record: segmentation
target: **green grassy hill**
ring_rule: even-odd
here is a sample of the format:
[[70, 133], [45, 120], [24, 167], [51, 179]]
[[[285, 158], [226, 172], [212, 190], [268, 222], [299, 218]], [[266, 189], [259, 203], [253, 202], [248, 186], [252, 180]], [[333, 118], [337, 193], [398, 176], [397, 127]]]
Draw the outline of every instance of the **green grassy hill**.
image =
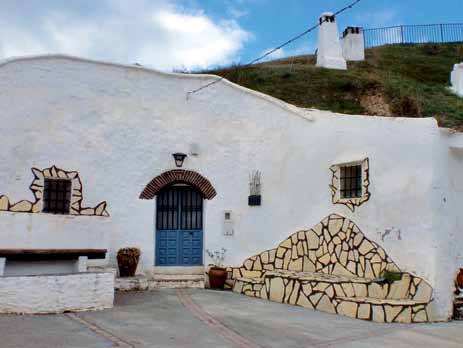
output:
[[301, 107], [314, 108], [349, 114], [360, 114], [417, 117], [436, 117], [440, 126], [463, 129], [463, 99], [456, 96], [448, 90], [450, 75], [454, 63], [463, 62], [463, 44], [440, 44], [396, 45], [373, 48], [366, 51], [366, 60], [362, 62], [350, 62], [348, 71], [327, 70], [315, 67], [315, 56], [298, 56], [268, 62], [245, 68], [237, 66], [207, 72], [222, 76], [238, 84], [270, 95]]

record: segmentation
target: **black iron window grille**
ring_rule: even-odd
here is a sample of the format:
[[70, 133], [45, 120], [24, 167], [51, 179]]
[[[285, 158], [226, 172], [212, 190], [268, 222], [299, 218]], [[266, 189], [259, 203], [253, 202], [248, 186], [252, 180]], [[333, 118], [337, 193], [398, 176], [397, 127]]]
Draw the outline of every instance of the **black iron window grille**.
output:
[[339, 169], [341, 169], [340, 181], [341, 185], [340, 195], [341, 199], [346, 198], [360, 198], [362, 195], [362, 165], [350, 165], [348, 166], [343, 166]]
[[61, 179], [45, 179], [44, 182], [43, 198], [42, 203], [42, 212], [47, 213], [56, 214], [60, 214], [64, 215], [69, 214], [70, 210], [71, 192], [71, 180]]
[[203, 199], [199, 192], [192, 188], [187, 186], [171, 186], [160, 193], [157, 197], [157, 215], [156, 222], [158, 230], [198, 230], [202, 229], [203, 221], [203, 217], [202, 213], [203, 207]]

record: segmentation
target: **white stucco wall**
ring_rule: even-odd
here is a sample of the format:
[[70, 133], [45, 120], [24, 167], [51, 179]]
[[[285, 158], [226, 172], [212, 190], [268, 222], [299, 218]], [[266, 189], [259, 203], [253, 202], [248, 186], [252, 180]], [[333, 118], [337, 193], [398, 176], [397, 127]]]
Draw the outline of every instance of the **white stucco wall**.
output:
[[[54, 56], [11, 61], [0, 67], [0, 111], [2, 147], [0, 154], [0, 194], [7, 194], [12, 201], [30, 198], [31, 167], [45, 168], [54, 164], [62, 169], [78, 171], [83, 184], [84, 203], [90, 206], [106, 199], [110, 217], [64, 217], [41, 214], [0, 213], [0, 237], [17, 247], [21, 244], [42, 247], [58, 243], [75, 247], [97, 247], [109, 244], [113, 263], [116, 249], [134, 245], [143, 249], [139, 272], [149, 271], [154, 263], [155, 202], [137, 199], [145, 185], [156, 176], [175, 167], [171, 154], [178, 151], [188, 153], [192, 144], [197, 144], [199, 155], [186, 158], [184, 167], [198, 172], [210, 180], [218, 193], [213, 200], [205, 202], [204, 249], [227, 248], [225, 263], [237, 266], [248, 256], [275, 246], [293, 232], [312, 227], [331, 213], [339, 213], [353, 220], [369, 238], [381, 244], [400, 267], [429, 281], [436, 291], [438, 320], [448, 318], [451, 298], [449, 280], [442, 284], [438, 274], [451, 262], [440, 258], [449, 244], [438, 242], [448, 234], [457, 232], [452, 225], [445, 233], [435, 227], [438, 221], [434, 186], [438, 175], [447, 180], [448, 169], [436, 168], [435, 158], [442, 147], [441, 134], [434, 119], [410, 119], [339, 115], [315, 110], [303, 110], [223, 81], [186, 99], [186, 93], [217, 77], [165, 74], [133, 66], [120, 66]], [[361, 160], [370, 158], [371, 199], [353, 212], [343, 205], [332, 205], [330, 187], [332, 164]], [[262, 174], [262, 207], [247, 206], [249, 173], [258, 169]], [[223, 213], [231, 209], [234, 217], [234, 236], [223, 236]], [[47, 233], [53, 237], [35, 238]]]
[[114, 293], [114, 274], [110, 272], [105, 273], [85, 273], [62, 275], [13, 276], [7, 277], [0, 277], [0, 313], [16, 313], [21, 314], [44, 313], [58, 313], [66, 311], [76, 311], [99, 310], [113, 307]]

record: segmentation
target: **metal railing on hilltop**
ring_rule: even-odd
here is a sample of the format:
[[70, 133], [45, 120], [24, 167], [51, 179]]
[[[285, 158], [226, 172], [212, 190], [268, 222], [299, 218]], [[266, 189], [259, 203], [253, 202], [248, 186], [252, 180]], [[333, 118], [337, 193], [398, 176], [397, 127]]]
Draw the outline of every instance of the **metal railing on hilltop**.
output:
[[417, 25], [405, 25], [379, 28], [365, 29], [364, 31], [365, 45], [366, 48], [392, 44], [421, 43], [440, 43], [463, 42], [463, 23], [459, 24], [439, 24]]

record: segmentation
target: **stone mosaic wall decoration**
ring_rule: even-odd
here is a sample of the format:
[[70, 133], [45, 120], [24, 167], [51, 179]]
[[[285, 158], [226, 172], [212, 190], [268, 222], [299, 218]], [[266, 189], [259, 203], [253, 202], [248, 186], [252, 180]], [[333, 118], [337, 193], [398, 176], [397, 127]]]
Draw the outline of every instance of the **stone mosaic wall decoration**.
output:
[[347, 206], [353, 213], [356, 206], [359, 206], [363, 203], [369, 200], [370, 196], [370, 192], [368, 191], [370, 183], [369, 170], [369, 159], [367, 158], [362, 161], [362, 171], [363, 169], [362, 178], [362, 196], [355, 198], [341, 198], [340, 189], [341, 185], [340, 181], [341, 173], [341, 167], [346, 164], [340, 164], [332, 165], [330, 169], [332, 173], [332, 178], [331, 182], [330, 187], [332, 194], [332, 204], [343, 204]]
[[246, 259], [241, 267], [229, 268], [227, 283], [235, 292], [279, 302], [300, 305], [304, 307], [349, 316], [354, 318], [384, 322], [423, 322], [428, 320], [427, 305], [432, 299], [432, 287], [420, 278], [404, 272], [401, 280], [390, 284], [379, 279], [385, 270], [399, 272], [400, 270], [379, 245], [367, 239], [354, 223], [348, 219], [336, 214], [332, 214], [310, 230], [297, 232], [281, 243], [275, 248]]
[[83, 190], [81, 181], [78, 172], [74, 171], [69, 172], [58, 168], [55, 166], [52, 167], [41, 170], [37, 168], [32, 168], [32, 173], [34, 174], [34, 178], [30, 186], [30, 188], [33, 193], [35, 200], [31, 202], [27, 200], [22, 200], [15, 203], [10, 202], [7, 196], [3, 195], [0, 196], [0, 211], [18, 212], [25, 213], [40, 213], [42, 210], [42, 201], [44, 182], [44, 178], [59, 179], [67, 179], [71, 180], [71, 196], [70, 215], [101, 216], [110, 216], [106, 209], [107, 205], [106, 200], [100, 203], [95, 207], [82, 207], [83, 195]]

